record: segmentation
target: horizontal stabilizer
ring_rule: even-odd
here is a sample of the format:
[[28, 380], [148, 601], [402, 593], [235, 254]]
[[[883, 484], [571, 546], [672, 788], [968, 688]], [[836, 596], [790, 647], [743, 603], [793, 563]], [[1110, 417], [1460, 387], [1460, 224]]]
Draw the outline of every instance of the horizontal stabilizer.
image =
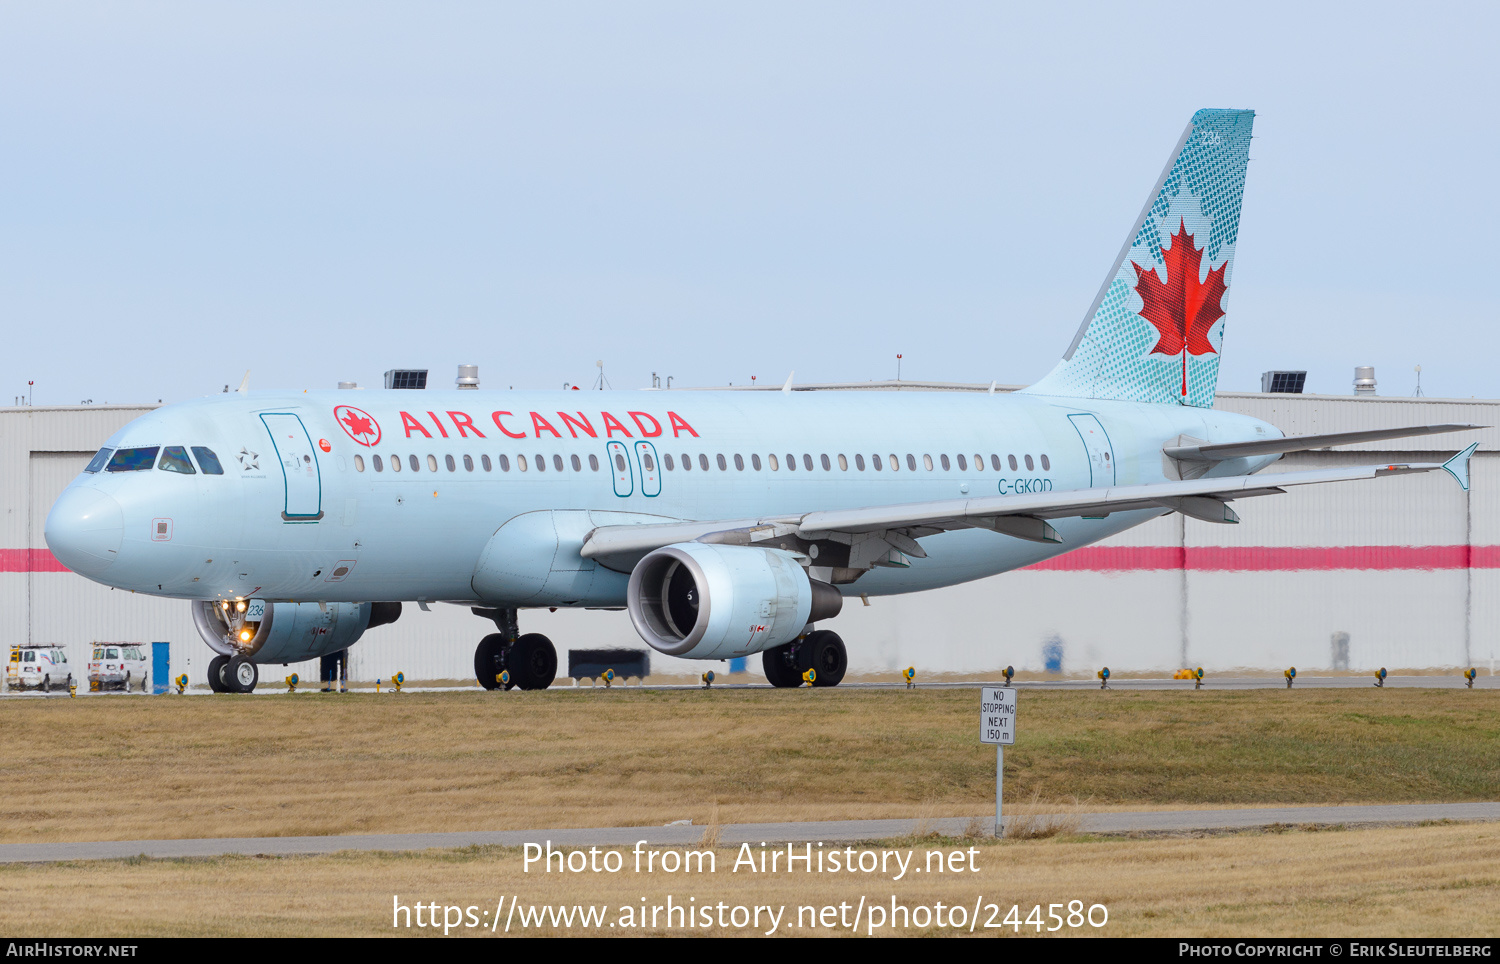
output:
[[1468, 491], [1470, 482], [1469, 467], [1470, 460], [1477, 449], [1479, 443], [1474, 443], [1443, 464], [1442, 468], [1454, 477], [1464, 491]]
[[1285, 437], [1252, 441], [1165, 447], [1162, 452], [1169, 458], [1193, 461], [1215, 461], [1312, 450], [1340, 445], [1481, 429], [1489, 426], [1466, 424], [1439, 424], [1413, 427]]

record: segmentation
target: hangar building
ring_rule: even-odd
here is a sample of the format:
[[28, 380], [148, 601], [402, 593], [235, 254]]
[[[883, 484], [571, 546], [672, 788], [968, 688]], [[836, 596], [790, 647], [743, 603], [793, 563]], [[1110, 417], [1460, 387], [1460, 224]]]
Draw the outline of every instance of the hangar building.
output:
[[[1476, 432], [1365, 444], [1286, 456], [1275, 471], [1385, 462], [1443, 460], [1471, 441], [1480, 441], [1467, 494], [1445, 472], [1318, 486], [1240, 503], [1238, 526], [1212, 525], [1173, 514], [1035, 567], [951, 588], [900, 597], [851, 598], [834, 625], [848, 646], [851, 673], [895, 673], [911, 664], [922, 674], [994, 672], [1010, 663], [1022, 673], [1167, 670], [1202, 664], [1208, 671], [1343, 668], [1357, 670], [1475, 666], [1491, 675], [1500, 656], [1500, 427]], [[171, 641], [173, 670], [200, 684], [211, 654], [194, 629], [187, 603], [113, 591], [67, 571], [47, 551], [42, 528], [52, 502], [109, 435], [152, 405], [0, 408], [0, 505], [0, 630], [6, 643], [61, 644], [81, 667], [94, 641]], [[1500, 401], [1222, 392], [1216, 407], [1262, 418], [1292, 435], [1442, 423], [1500, 426]], [[474, 645], [494, 627], [462, 607], [435, 604], [429, 613], [409, 604], [398, 623], [370, 631], [350, 651], [350, 678], [369, 681], [402, 671], [411, 679], [471, 678]], [[522, 630], [546, 633], [558, 647], [562, 670], [569, 648], [644, 647], [623, 612], [523, 611]], [[808, 390], [988, 390], [989, 386], [901, 383], [803, 387]], [[262, 681], [273, 683], [292, 671], [316, 680], [317, 663], [262, 668]], [[652, 655], [653, 672], [699, 672], [711, 666]]]

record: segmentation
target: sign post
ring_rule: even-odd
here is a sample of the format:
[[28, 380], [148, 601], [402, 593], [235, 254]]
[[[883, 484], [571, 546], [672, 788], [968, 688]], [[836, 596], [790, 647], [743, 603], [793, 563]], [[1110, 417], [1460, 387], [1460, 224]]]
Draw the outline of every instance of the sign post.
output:
[[1015, 688], [983, 687], [981, 696], [980, 737], [982, 743], [995, 744], [997, 748], [995, 837], [999, 838], [1003, 833], [1002, 810], [1003, 786], [1003, 751], [1005, 745], [1013, 745], [1015, 741], [1016, 705], [1016, 692]]

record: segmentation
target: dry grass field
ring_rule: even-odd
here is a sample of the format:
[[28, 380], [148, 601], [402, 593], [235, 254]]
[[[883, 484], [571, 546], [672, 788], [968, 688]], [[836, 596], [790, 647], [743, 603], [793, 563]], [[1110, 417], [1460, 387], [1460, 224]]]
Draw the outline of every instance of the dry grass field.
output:
[[[868, 846], [915, 850], [919, 867], [929, 849], [977, 849], [978, 873], [908, 875], [898, 882], [873, 874], [753, 874], [732, 871], [736, 850], [720, 849], [714, 874], [635, 874], [628, 867], [618, 874], [526, 874], [520, 851], [498, 847], [423, 853], [345, 853], [316, 857], [109, 861], [73, 864], [0, 866], [0, 897], [8, 907], [26, 908], [27, 927], [36, 934], [101, 936], [441, 935], [442, 928], [392, 927], [394, 904], [438, 903], [441, 923], [445, 905], [473, 908], [478, 927], [457, 926], [449, 936], [486, 936], [497, 902], [515, 897], [520, 906], [602, 906], [604, 926], [523, 926], [511, 915], [511, 935], [751, 934], [755, 927], [668, 927], [662, 915], [655, 926], [610, 929], [626, 910], [676, 903], [784, 906], [779, 935], [844, 936], [861, 896], [871, 905], [946, 906], [964, 907], [963, 926], [908, 916], [905, 927], [876, 926], [874, 934], [964, 934], [978, 902], [977, 934], [1018, 936], [1013, 928], [985, 929], [1018, 906], [1021, 921], [1038, 905], [1043, 928], [1061, 924], [1060, 935], [1264, 937], [1285, 936], [1494, 936], [1500, 925], [1500, 825], [1484, 824], [1383, 829], [1264, 832], [1195, 838], [1117, 839], [1060, 838], [1020, 841], [906, 840]], [[1104, 927], [1067, 926], [1068, 907], [1058, 907], [1061, 923], [1045, 918], [1050, 905], [1076, 900], [1108, 908]], [[838, 927], [811, 926], [812, 916], [797, 909], [842, 904]], [[1035, 926], [1021, 926], [1019, 936], [1036, 936]], [[857, 933], [871, 932], [868, 914]]]
[[[977, 692], [970, 690], [643, 690], [618, 688], [531, 693], [351, 694], [18, 700], [2, 704], [11, 737], [0, 748], [0, 842], [654, 825], [685, 819], [732, 822], [984, 813], [993, 803], [994, 751], [977, 742]], [[1089, 808], [1495, 800], [1500, 794], [1500, 691], [1377, 689], [1100, 692], [1022, 692], [1017, 745], [1006, 752], [1008, 799], [1081, 802]]]

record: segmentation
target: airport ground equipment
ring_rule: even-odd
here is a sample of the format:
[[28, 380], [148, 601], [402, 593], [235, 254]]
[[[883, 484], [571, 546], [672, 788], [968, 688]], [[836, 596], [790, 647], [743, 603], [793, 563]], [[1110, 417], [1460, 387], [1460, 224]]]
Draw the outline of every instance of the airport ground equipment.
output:
[[1472, 689], [1475, 678], [1477, 674], [1475, 668], [1470, 667], [1462, 674], [1466, 681], [1466, 687]]
[[391, 679], [393, 691], [399, 693], [405, 681], [404, 674], [403, 672], [397, 672]]
[[1004, 672], [1006, 686], [1010, 687], [1015, 671], [1013, 665], [1006, 665]]
[[177, 689], [177, 694], [182, 696], [188, 684], [188, 677], [186, 673], [183, 673], [176, 678], [173, 682]]
[[1195, 689], [1201, 689], [1205, 672], [1201, 666], [1197, 667], [1193, 675]]
[[1283, 672], [1283, 675], [1286, 681], [1286, 688], [1291, 689], [1296, 676], [1296, 669], [1294, 665]]
[[1387, 676], [1387, 671], [1385, 667], [1381, 667], [1375, 674], [1375, 681], [1374, 686], [1379, 687], [1383, 687]]
[[1106, 666], [1096, 672], [1096, 676], [1101, 682], [1100, 689], [1107, 689], [1110, 676], [1110, 669]]
[[980, 738], [982, 743], [996, 745], [996, 809], [994, 832], [997, 839], [1003, 835], [1003, 751], [1005, 745], [1013, 745], [1015, 741], [1017, 698], [1017, 690], [1007, 687], [982, 687], [981, 692], [980, 723]]
[[284, 681], [288, 688], [287, 693], [294, 693], [298, 684], [300, 681], [299, 674], [293, 673], [286, 677]]
[[901, 673], [907, 689], [912, 689], [915, 685], [914, 681], [916, 673], [914, 667], [909, 666]]
[[707, 670], [700, 676], [704, 684], [704, 689], [710, 689], [716, 677], [712, 670]]

